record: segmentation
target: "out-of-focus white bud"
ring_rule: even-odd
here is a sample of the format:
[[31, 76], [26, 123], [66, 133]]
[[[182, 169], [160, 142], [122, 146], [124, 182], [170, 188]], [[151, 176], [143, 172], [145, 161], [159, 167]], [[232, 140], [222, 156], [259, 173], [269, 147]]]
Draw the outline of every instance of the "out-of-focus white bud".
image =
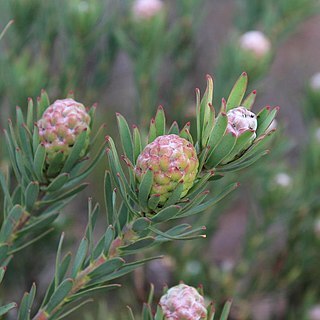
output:
[[314, 224], [314, 231], [317, 237], [320, 239], [320, 218], [316, 219], [316, 220]]
[[251, 53], [258, 58], [261, 58], [265, 56], [270, 52], [271, 48], [271, 43], [269, 39], [267, 38], [265, 34], [260, 31], [249, 31], [245, 33], [240, 37], [239, 42], [241, 49], [242, 49]]
[[315, 132], [315, 137], [320, 144], [320, 128], [317, 128]]
[[311, 320], [320, 320], [320, 305], [316, 305], [314, 306], [309, 310], [308, 315], [308, 319]]
[[292, 185], [292, 179], [287, 173], [281, 172], [275, 176], [274, 180], [277, 185], [281, 187], [286, 188]]
[[311, 89], [315, 91], [319, 91], [320, 89], [320, 72], [319, 72], [315, 74], [310, 78], [310, 80], [309, 84]]
[[133, 16], [137, 19], [139, 20], [150, 19], [161, 11], [163, 7], [163, 2], [160, 0], [135, 0], [132, 8]]
[[207, 315], [207, 310], [204, 304], [204, 298], [200, 295], [196, 289], [190, 286], [184, 284], [180, 284], [169, 289], [166, 294], [161, 297], [159, 304], [163, 312], [165, 320], [197, 320], [206, 319]]

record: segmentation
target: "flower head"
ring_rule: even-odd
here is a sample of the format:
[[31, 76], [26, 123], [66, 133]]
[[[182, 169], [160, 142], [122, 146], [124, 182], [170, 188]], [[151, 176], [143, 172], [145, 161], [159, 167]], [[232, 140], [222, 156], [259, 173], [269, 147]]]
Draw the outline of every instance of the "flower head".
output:
[[86, 141], [82, 150], [81, 149], [80, 157], [84, 156], [89, 143], [89, 135], [90, 129], [89, 127], [91, 119], [83, 104], [77, 102], [72, 99], [68, 98], [69, 99], [57, 100], [45, 110], [41, 118], [37, 123], [39, 131], [40, 140], [45, 146], [47, 154], [47, 162], [50, 163], [58, 153], [63, 152], [63, 158], [66, 159], [75, 143], [78, 136], [84, 131], [86, 131], [87, 135]]
[[200, 295], [196, 289], [190, 286], [184, 284], [180, 284], [169, 289], [166, 294], [161, 297], [159, 304], [163, 312], [165, 320], [195, 320], [206, 319], [207, 314], [207, 310], [204, 304], [204, 298]]
[[147, 145], [138, 158], [135, 169], [135, 173], [138, 180], [140, 182], [144, 174], [151, 169], [153, 173], [154, 177], [151, 194], [158, 194], [160, 197], [159, 205], [163, 205], [169, 197], [171, 193], [175, 190], [179, 183], [183, 183], [183, 188], [181, 198], [185, 196], [194, 183], [197, 173], [199, 163], [194, 146], [188, 141], [174, 134], [158, 136], [154, 141]]

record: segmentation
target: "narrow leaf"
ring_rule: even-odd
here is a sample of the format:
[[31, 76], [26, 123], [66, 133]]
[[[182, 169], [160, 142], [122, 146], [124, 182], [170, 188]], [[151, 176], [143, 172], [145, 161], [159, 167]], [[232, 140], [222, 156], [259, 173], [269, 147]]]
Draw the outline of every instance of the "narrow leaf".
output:
[[246, 91], [248, 82], [248, 78], [247, 73], [243, 72], [236, 82], [232, 89], [230, 94], [227, 100], [226, 110], [229, 111], [229, 110], [234, 108], [240, 106]]

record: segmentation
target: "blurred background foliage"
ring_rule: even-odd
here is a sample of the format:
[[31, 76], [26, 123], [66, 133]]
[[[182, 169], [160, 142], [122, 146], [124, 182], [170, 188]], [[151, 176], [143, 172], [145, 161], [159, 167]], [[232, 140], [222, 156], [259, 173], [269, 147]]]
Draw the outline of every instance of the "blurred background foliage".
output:
[[[258, 89], [256, 106], [260, 108], [266, 103], [282, 106], [277, 124], [278, 132], [270, 154], [253, 167], [221, 180], [221, 186], [235, 180], [241, 181], [241, 188], [211, 212], [197, 218], [194, 223], [206, 226], [207, 239], [183, 243], [176, 242], [159, 247], [159, 254], [165, 254], [164, 260], [156, 260], [123, 279], [122, 288], [110, 294], [96, 297], [99, 303], [93, 304], [69, 319], [127, 319], [126, 304], [138, 312], [147, 296], [150, 282], [155, 283], [156, 295], [160, 297], [164, 284], [173, 285], [181, 280], [190, 285], [202, 284], [208, 297], [215, 300], [218, 310], [227, 299], [233, 298], [231, 318], [239, 320], [250, 319], [320, 319], [320, 197], [320, 76], [308, 79], [320, 69], [320, 19], [319, 2], [315, 0], [191, 0], [163, 1], [163, 7], [151, 17], [144, 17], [133, 12], [133, 1], [127, 0], [0, 0], [0, 28], [4, 28], [10, 18], [15, 20], [0, 43], [0, 124], [3, 128], [17, 105], [25, 107], [29, 96], [35, 98], [44, 87], [52, 99], [64, 97], [71, 90], [75, 91], [76, 99], [88, 105], [98, 102], [98, 126], [105, 121], [108, 134], [115, 136], [116, 129], [114, 112], [121, 112], [134, 124], [146, 125], [160, 103], [164, 106], [169, 120], [175, 120], [181, 125], [194, 119], [194, 87], [204, 88], [206, 73], [213, 74], [215, 82], [215, 108], [219, 108], [222, 97], [228, 95], [231, 85], [242, 71], [248, 71], [251, 89]], [[34, 280], [44, 289], [50, 278], [58, 234], [63, 230], [68, 230], [67, 239], [71, 250], [77, 242], [86, 222], [86, 196], [92, 195], [102, 203], [102, 174], [106, 163], [102, 163], [91, 179], [92, 183], [83, 198], [67, 208], [56, 224], [56, 233], [46, 238], [45, 245], [36, 244], [17, 256], [0, 292], [0, 300], [19, 299]], [[269, 44], [267, 52], [261, 55], [241, 45], [241, 35], [252, 30], [262, 31]], [[6, 167], [4, 147], [1, 143], [2, 167]], [[220, 189], [217, 182], [213, 193]]]

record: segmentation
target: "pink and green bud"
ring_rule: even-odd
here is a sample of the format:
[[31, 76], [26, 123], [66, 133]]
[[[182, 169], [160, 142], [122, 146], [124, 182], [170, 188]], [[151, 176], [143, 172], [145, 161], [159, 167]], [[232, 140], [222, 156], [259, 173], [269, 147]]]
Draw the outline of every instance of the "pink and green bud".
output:
[[89, 143], [90, 123], [91, 119], [83, 104], [77, 102], [72, 99], [68, 98], [69, 99], [57, 100], [45, 110], [41, 118], [37, 123], [39, 131], [40, 140], [46, 148], [47, 156], [46, 160], [48, 164], [54, 159], [57, 154], [62, 152], [64, 156], [62, 162], [67, 158], [77, 138], [82, 132], [86, 131], [86, 140], [80, 154], [80, 158], [84, 156], [87, 150]]
[[[240, 106], [238, 107], [230, 110], [227, 114], [228, 120], [227, 133], [232, 132], [235, 136], [239, 136], [243, 133], [249, 130], [255, 132], [257, 128], [257, 118], [255, 114], [249, 110], [244, 107]], [[256, 136], [254, 133], [253, 138], [253, 140]]]
[[180, 284], [169, 289], [166, 294], [161, 297], [159, 304], [161, 308], [164, 315], [164, 320], [197, 320], [206, 319], [207, 315], [207, 310], [204, 304], [204, 298], [200, 295], [196, 289], [190, 286], [184, 284]]
[[136, 163], [135, 172], [137, 178], [140, 183], [144, 174], [150, 169], [152, 170], [154, 176], [151, 194], [160, 194], [160, 199], [159, 206], [163, 205], [170, 196], [173, 190], [177, 187], [179, 183], [183, 183], [183, 189], [181, 194], [181, 198], [185, 196], [193, 185], [197, 175], [199, 162], [197, 156], [195, 148], [190, 142], [185, 139], [173, 134], [157, 137], [152, 143], [148, 144], [139, 156]]

